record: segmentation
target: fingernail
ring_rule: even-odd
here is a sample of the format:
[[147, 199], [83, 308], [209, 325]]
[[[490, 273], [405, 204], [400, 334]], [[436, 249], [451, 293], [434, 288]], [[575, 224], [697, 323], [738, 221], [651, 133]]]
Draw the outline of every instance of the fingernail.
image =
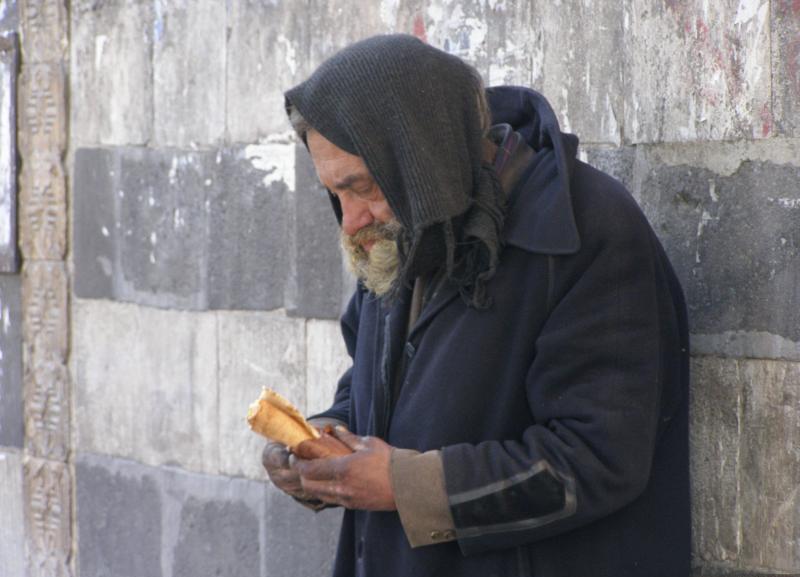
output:
[[338, 431], [341, 432], [345, 432], [348, 430], [342, 425], [338, 425], [334, 428]]

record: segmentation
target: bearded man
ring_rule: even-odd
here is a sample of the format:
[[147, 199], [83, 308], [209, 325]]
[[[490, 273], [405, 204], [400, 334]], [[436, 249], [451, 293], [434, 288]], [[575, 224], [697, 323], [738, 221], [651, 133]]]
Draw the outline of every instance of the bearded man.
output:
[[334, 576], [608, 576], [688, 576], [690, 542], [687, 414], [689, 344], [682, 291], [662, 248], [639, 208], [620, 183], [576, 159], [577, 137], [561, 132], [552, 109], [540, 94], [524, 88], [500, 87], [484, 91], [478, 73], [459, 59], [408, 36], [379, 36], [351, 45], [320, 66], [309, 79], [285, 93], [290, 120], [307, 146], [321, 182], [327, 187], [359, 285], [342, 319], [343, 336], [354, 365], [340, 379], [333, 406], [312, 422], [338, 424], [337, 436], [355, 451], [349, 456], [308, 461], [292, 460], [281, 446], [267, 445], [263, 462], [275, 484], [309, 507], [345, 506]]

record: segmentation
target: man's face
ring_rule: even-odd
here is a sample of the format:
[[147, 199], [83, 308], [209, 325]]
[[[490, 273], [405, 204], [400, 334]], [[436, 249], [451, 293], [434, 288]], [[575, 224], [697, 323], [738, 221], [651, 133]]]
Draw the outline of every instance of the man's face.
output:
[[399, 268], [399, 260], [396, 240], [400, 230], [400, 224], [395, 218], [380, 188], [368, 170], [363, 159], [343, 150], [312, 129], [307, 135], [307, 144], [320, 181], [338, 198], [342, 211], [342, 243], [353, 271], [365, 284], [367, 288], [379, 295], [385, 294], [395, 282]]

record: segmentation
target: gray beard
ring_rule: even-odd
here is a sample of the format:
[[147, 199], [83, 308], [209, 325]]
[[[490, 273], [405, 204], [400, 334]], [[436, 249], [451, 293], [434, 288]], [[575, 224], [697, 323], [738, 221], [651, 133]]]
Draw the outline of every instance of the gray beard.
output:
[[[400, 260], [397, 240], [401, 227], [400, 223], [395, 220], [388, 223], [374, 223], [361, 229], [354, 235], [350, 236], [342, 233], [341, 238], [341, 243], [347, 257], [348, 264], [351, 271], [362, 282], [366, 288], [378, 296], [383, 296], [391, 291], [398, 279], [400, 268]], [[362, 242], [374, 240], [374, 244], [368, 253], [362, 246]]]

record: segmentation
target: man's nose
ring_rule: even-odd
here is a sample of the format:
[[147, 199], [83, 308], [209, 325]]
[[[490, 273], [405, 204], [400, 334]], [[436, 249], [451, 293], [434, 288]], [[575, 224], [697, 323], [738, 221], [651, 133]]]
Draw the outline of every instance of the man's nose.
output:
[[342, 229], [345, 234], [352, 236], [362, 228], [372, 223], [374, 219], [366, 203], [357, 199], [349, 198], [349, 195], [340, 195], [339, 199], [342, 211]]

